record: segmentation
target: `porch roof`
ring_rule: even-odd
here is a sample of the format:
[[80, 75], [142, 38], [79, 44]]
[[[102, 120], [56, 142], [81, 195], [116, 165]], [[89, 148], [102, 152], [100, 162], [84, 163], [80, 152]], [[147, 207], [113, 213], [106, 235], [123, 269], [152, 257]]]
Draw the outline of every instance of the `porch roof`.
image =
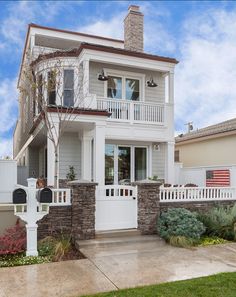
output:
[[34, 65], [41, 61], [46, 60], [51, 58], [64, 57], [75, 57], [79, 56], [82, 51], [82, 50], [86, 49], [105, 52], [110, 53], [118, 54], [135, 57], [139, 58], [152, 60], [171, 63], [176, 64], [180, 63], [174, 58], [165, 57], [146, 53], [137, 52], [125, 49], [118, 48], [107, 46], [89, 43], [81, 43], [80, 47], [76, 48], [66, 51], [65, 50], [61, 51], [61, 50], [51, 53], [39, 55], [37, 59], [31, 63]]
[[[61, 113], [75, 114], [82, 115], [89, 115], [100, 116], [109, 117], [110, 115], [110, 113], [104, 110], [93, 109], [75, 108], [71, 108], [71, 110], [68, 108], [61, 106], [58, 107], [54, 106], [48, 106], [47, 111], [49, 112], [56, 113], [60, 112]], [[36, 120], [33, 125], [29, 132], [31, 135], [38, 126], [43, 118], [43, 112], [41, 112]]]

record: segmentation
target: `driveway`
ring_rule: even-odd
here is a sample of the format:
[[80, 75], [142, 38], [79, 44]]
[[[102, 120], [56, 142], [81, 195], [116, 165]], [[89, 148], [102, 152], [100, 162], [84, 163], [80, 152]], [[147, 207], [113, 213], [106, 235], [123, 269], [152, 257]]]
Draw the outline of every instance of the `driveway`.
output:
[[143, 236], [141, 240], [126, 241], [112, 244], [94, 245], [82, 247], [82, 252], [89, 258], [82, 260], [8, 268], [0, 268], [0, 297], [31, 297], [60, 296], [66, 297], [115, 290], [121, 288], [132, 287], [204, 276], [221, 272], [229, 272], [236, 271], [236, 243], [190, 249], [175, 248], [165, 244], [164, 242], [156, 237]]

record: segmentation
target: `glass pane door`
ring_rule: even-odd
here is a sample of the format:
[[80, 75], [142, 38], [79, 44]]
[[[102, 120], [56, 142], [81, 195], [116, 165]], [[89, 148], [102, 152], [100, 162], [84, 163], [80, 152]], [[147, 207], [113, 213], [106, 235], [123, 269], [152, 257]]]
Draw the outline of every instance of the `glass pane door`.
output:
[[114, 156], [115, 146], [110, 144], [106, 144], [105, 149], [105, 183], [106, 185], [110, 185], [114, 184]]
[[118, 149], [118, 183], [121, 184], [126, 184], [131, 182], [131, 147], [125, 147], [119, 146]]
[[135, 147], [135, 179], [136, 181], [141, 180], [143, 180], [147, 178], [147, 149], [144, 147]]

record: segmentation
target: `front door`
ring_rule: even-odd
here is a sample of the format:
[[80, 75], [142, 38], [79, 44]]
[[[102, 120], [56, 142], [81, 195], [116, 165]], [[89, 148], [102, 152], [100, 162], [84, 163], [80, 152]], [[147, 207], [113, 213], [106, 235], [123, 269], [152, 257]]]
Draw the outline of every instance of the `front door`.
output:
[[105, 155], [105, 185], [113, 185], [123, 184], [128, 185], [134, 181], [143, 180], [147, 178], [147, 147], [122, 145], [106, 144]]

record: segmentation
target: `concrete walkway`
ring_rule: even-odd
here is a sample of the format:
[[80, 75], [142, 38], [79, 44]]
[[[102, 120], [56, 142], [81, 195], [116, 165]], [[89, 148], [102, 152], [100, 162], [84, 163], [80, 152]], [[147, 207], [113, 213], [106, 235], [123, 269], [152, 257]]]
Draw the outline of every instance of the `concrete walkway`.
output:
[[236, 271], [236, 243], [190, 249], [175, 248], [165, 244], [164, 242], [156, 237], [142, 236], [140, 240], [122, 241], [115, 240], [113, 244], [104, 243], [84, 246], [81, 251], [89, 258], [84, 260], [71, 261], [55, 263], [7, 268], [0, 268], [0, 297], [42, 297], [48, 296], [52, 297], [57, 296], [66, 297], [115, 290], [119, 288], [124, 288], [192, 278], [223, 272], [229, 272]]

